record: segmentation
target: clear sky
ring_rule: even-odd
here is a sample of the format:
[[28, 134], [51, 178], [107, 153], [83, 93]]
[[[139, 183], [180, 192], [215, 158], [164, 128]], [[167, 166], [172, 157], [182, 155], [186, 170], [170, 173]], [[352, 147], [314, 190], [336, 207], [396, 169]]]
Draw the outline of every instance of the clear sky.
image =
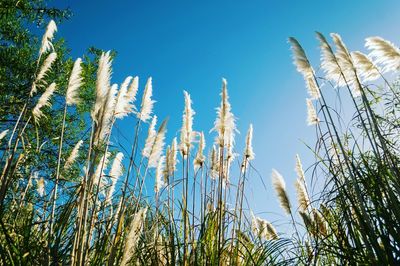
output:
[[[238, 127], [241, 133], [237, 139], [237, 151], [241, 153], [248, 124], [254, 123], [254, 146], [256, 157], [254, 164], [267, 186], [267, 191], [262, 187], [259, 177], [254, 174], [246, 194], [253, 210], [271, 221], [282, 220], [282, 212], [279, 208], [270, 180], [271, 168], [277, 168], [286, 179], [291, 198], [295, 200], [293, 185], [295, 179], [294, 166], [294, 155], [299, 152], [304, 161], [305, 168], [313, 162], [312, 156], [303, 143], [314, 144], [314, 129], [306, 126], [305, 90], [303, 80], [293, 67], [287, 38], [294, 35], [301, 43], [316, 66], [320, 62], [314, 31], [320, 31], [327, 36], [332, 31], [340, 34], [350, 50], [363, 50], [364, 38], [377, 34], [400, 45], [399, 0], [378, 1], [374, 0], [344, 1], [290, 1], [286, 0], [262, 1], [207, 0], [203, 1], [118, 1], [65, 1], [57, 0], [54, 5], [71, 8], [74, 14], [70, 20], [59, 26], [58, 36], [64, 36], [74, 56], [81, 56], [87, 47], [94, 46], [105, 50], [114, 49], [119, 53], [113, 65], [114, 71], [113, 82], [120, 83], [129, 75], [141, 77], [141, 90], [148, 76], [153, 76], [154, 99], [158, 101], [154, 112], [161, 118], [169, 116], [168, 143], [179, 131], [183, 106], [183, 89], [187, 90], [192, 96], [196, 113], [194, 124], [195, 129], [207, 132], [212, 128], [215, 117], [215, 110], [220, 100], [221, 77], [226, 77], [234, 114], [238, 117]], [[117, 125], [122, 133], [131, 138], [133, 128], [129, 120]], [[208, 137], [208, 145], [213, 138]]]

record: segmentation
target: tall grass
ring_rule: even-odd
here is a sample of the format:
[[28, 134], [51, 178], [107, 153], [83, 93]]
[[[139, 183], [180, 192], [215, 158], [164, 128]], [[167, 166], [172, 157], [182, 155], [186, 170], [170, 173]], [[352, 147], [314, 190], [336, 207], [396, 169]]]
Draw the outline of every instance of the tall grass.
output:
[[[4, 149], [1, 160], [0, 199], [0, 262], [6, 265], [32, 264], [107, 265], [215, 265], [325, 264], [397, 264], [399, 260], [399, 155], [397, 145], [398, 85], [383, 73], [399, 70], [400, 52], [392, 43], [377, 37], [366, 39], [374, 61], [360, 52], [349, 52], [338, 34], [332, 34], [335, 51], [322, 34], [317, 33], [322, 52], [321, 76], [314, 71], [302, 47], [294, 38], [290, 38], [298, 71], [303, 74], [310, 97], [307, 101], [307, 123], [315, 129], [317, 140], [315, 147], [310, 149], [317, 163], [305, 173], [300, 158], [296, 156], [296, 179], [297, 202], [292, 202], [283, 177], [277, 170], [272, 170], [272, 185], [290, 224], [290, 233], [282, 234], [268, 221], [253, 214], [246, 203], [246, 186], [250, 178], [255, 156], [252, 145], [253, 125], [249, 126], [244, 142], [244, 151], [239, 155], [235, 149], [236, 120], [229, 101], [227, 80], [222, 79], [221, 98], [211, 135], [215, 138], [214, 144], [206, 146], [206, 135], [195, 127], [196, 106], [188, 92], [184, 91], [182, 125], [179, 138], [167, 139], [167, 120], [159, 121], [153, 110], [154, 105], [152, 79], [148, 78], [142, 93], [138, 77], [127, 77], [120, 85], [112, 84], [112, 57], [109, 51], [102, 53], [98, 61], [96, 83], [93, 87], [94, 105], [84, 122], [87, 126], [81, 141], [71, 144], [65, 131], [69, 124], [65, 114], [75, 111], [80, 102], [79, 89], [85, 84], [80, 59], [76, 60], [65, 89], [61, 90], [49, 77], [57, 53], [52, 44], [56, 27], [55, 22], [50, 22], [39, 49], [37, 72], [29, 95], [13, 128], [4, 128], [0, 136]], [[62, 123], [56, 143], [55, 168], [42, 170], [29, 160], [30, 156], [26, 149], [26, 128], [46, 123], [46, 114], [54, 101], [63, 106]], [[111, 141], [115, 123], [126, 117], [135, 120], [129, 148], [120, 149]], [[333, 88], [342, 97], [347, 97], [355, 114], [349, 121], [327, 102]], [[38, 155], [49, 140], [38, 133], [35, 140]], [[366, 83], [372, 80], [383, 83], [377, 86]], [[142, 94], [141, 102], [136, 101], [138, 92]], [[150, 182], [155, 191], [147, 192]], [[311, 172], [313, 176], [310, 182], [306, 175]]]

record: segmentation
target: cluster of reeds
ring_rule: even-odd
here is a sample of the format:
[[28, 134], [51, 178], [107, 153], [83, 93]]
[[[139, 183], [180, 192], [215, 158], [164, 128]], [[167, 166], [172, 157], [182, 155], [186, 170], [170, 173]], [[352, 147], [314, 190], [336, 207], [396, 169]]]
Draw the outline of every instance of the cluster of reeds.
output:
[[[94, 102], [90, 114], [82, 122], [87, 124], [83, 139], [74, 144], [69, 143], [66, 131], [69, 126], [67, 118], [68, 112], [75, 112], [80, 102], [80, 89], [85, 83], [83, 76], [82, 59], [78, 58], [74, 63], [65, 86], [62, 90], [51, 78], [52, 67], [57, 57], [57, 52], [52, 43], [57, 27], [51, 20], [43, 37], [37, 61], [37, 70], [30, 92], [13, 128], [2, 131], [0, 138], [5, 148], [3, 152], [0, 193], [1, 215], [1, 263], [6, 264], [67, 264], [76, 265], [97, 264], [118, 265], [141, 264], [163, 265], [224, 264], [262, 264], [284, 259], [280, 251], [289, 242], [281, 240], [271, 223], [255, 217], [250, 221], [250, 213], [245, 202], [245, 185], [252, 167], [251, 162], [255, 157], [252, 146], [253, 126], [249, 126], [245, 141], [245, 148], [240, 156], [234, 150], [236, 127], [228, 96], [227, 81], [222, 79], [221, 101], [212, 130], [215, 140], [206, 157], [206, 137], [204, 133], [193, 128], [194, 114], [190, 94], [184, 90], [184, 104], [182, 124], [179, 138], [173, 138], [170, 145], [166, 146], [167, 120], [159, 122], [157, 116], [153, 114], [152, 79], [148, 78], [143, 91], [139, 90], [139, 77], [127, 77], [120, 85], [111, 83], [112, 75], [112, 55], [106, 51], [99, 56], [94, 94]], [[37, 154], [50, 140], [57, 148], [54, 155], [55, 169], [38, 169], [34, 162], [20, 164], [31, 156], [24, 148], [27, 128], [34, 128], [45, 122], [52, 103], [62, 106], [63, 111], [59, 137], [51, 140], [37, 134]], [[125, 133], [131, 135], [131, 149], [119, 150], [112, 140], [112, 134], [115, 122], [128, 116], [136, 121], [133, 130]], [[138, 93], [142, 94], [140, 105], [136, 103]], [[150, 186], [154, 188], [153, 192], [146, 191]], [[236, 164], [239, 169], [231, 169]], [[30, 244], [36, 247], [29, 249]]]
[[[195, 115], [190, 94], [184, 90], [182, 125], [179, 135], [166, 145], [167, 120], [160, 122], [153, 112], [152, 79], [148, 78], [143, 90], [139, 89], [139, 78], [129, 76], [120, 85], [112, 83], [112, 55], [104, 51], [99, 58], [91, 112], [82, 122], [87, 125], [82, 140], [71, 144], [66, 133], [69, 126], [67, 114], [75, 111], [80, 102], [80, 89], [85, 84], [81, 59], [75, 60], [64, 89], [51, 80], [52, 67], [57, 58], [57, 52], [52, 43], [57, 27], [51, 20], [42, 39], [35, 73], [30, 92], [15, 124], [0, 133], [2, 148], [0, 186], [0, 260], [1, 264], [141, 265], [257, 265], [295, 263], [308, 264], [395, 264], [399, 262], [400, 182], [398, 140], [398, 84], [388, 78], [400, 69], [400, 49], [393, 44], [378, 37], [367, 38], [366, 46], [371, 51], [368, 56], [358, 52], [349, 52], [338, 34], [332, 34], [334, 50], [322, 34], [317, 33], [321, 48], [321, 77], [312, 67], [302, 47], [294, 38], [290, 38], [297, 69], [304, 77], [310, 98], [306, 100], [309, 125], [316, 128], [317, 142], [313, 151], [316, 160], [312, 182], [307, 182], [300, 158], [296, 156], [296, 186], [298, 206], [292, 204], [283, 178], [278, 171], [272, 170], [272, 186], [293, 227], [293, 238], [285, 239], [269, 221], [253, 215], [246, 202], [246, 184], [251, 175], [252, 161], [255, 157], [252, 144], [253, 126], [249, 125], [245, 140], [245, 149], [239, 154], [235, 149], [236, 122], [229, 100], [226, 80], [222, 78], [221, 101], [211, 133], [215, 137], [213, 145], [206, 147], [206, 135], [194, 127]], [[51, 106], [52, 101], [63, 109], [59, 137], [52, 139], [37, 133], [35, 139], [26, 139], [26, 128], [39, 128]], [[131, 148], [119, 149], [112, 137], [115, 123], [126, 117], [134, 120], [135, 126], [129, 131]], [[55, 168], [39, 169], [40, 162], [32, 160], [32, 150], [24, 147], [36, 145], [35, 155], [40, 154], [49, 142], [58, 148], [52, 152]], [[354, 110], [354, 116], [347, 120], [328, 101], [326, 95], [333, 95], [331, 86], [340, 98], [344, 95], [350, 100], [346, 110]], [[371, 81], [380, 81], [382, 85], [371, 85]]]
[[[321, 33], [317, 33], [321, 51], [321, 73], [314, 71], [303, 49], [295, 38], [289, 38], [297, 70], [303, 75], [310, 98], [306, 99], [308, 114], [308, 124], [316, 128], [317, 142], [314, 149], [309, 147], [315, 153], [316, 163], [312, 168], [314, 197], [310, 200], [311, 191], [305, 182], [304, 172], [298, 157], [296, 166], [298, 177], [296, 184], [299, 206], [298, 212], [307, 233], [306, 241], [302, 241], [303, 262], [307, 264], [375, 264], [394, 265], [399, 263], [400, 257], [399, 221], [400, 213], [398, 209], [400, 197], [399, 190], [399, 148], [398, 144], [399, 86], [397, 82], [390, 82], [400, 68], [400, 49], [390, 42], [379, 37], [367, 37], [365, 45], [370, 52], [366, 55], [358, 51], [350, 52], [338, 34], [332, 33], [333, 47]], [[277, 186], [278, 194], [285, 210], [291, 213], [290, 204], [283, 185], [278, 179]], [[336, 96], [345, 111], [341, 111], [326, 95]], [[351, 112], [355, 113], [350, 119], [344, 115]]]

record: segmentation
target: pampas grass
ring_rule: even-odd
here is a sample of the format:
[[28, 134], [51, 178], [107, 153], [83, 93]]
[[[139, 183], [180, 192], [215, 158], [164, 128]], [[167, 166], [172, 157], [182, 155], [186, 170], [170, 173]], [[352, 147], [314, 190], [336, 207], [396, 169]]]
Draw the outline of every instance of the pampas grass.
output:
[[57, 53], [55, 52], [51, 52], [44, 61], [34, 82], [33, 83], [30, 94], [31, 97], [35, 94], [37, 93], [37, 89], [41, 84], [46, 85], [46, 82], [43, 82], [43, 79], [49, 71], [57, 57]]
[[191, 106], [192, 105], [192, 101], [189, 94], [185, 91], [184, 90], [185, 106], [183, 115], [183, 119], [180, 137], [180, 150], [183, 156], [184, 156], [188, 155], [190, 150], [192, 146], [192, 142], [194, 135], [193, 128], [193, 116], [195, 113]]
[[45, 91], [39, 99], [32, 111], [32, 114], [34, 118], [36, 123], [38, 123], [40, 118], [42, 118], [44, 115], [42, 109], [44, 107], [49, 106], [47, 107], [51, 106], [50, 99], [56, 89], [56, 84], [53, 82]]
[[244, 153], [244, 157], [247, 158], [248, 161], [254, 160], [255, 156], [253, 149], [252, 143], [253, 135], [253, 126], [254, 125], [250, 124], [246, 137], [246, 145]]
[[[367, 41], [372, 53], [368, 56], [360, 52], [350, 52], [338, 34], [332, 34], [335, 52], [322, 34], [318, 33], [322, 54], [322, 69], [312, 67], [301, 45], [293, 38], [288, 38], [292, 47], [294, 64], [305, 80], [309, 96], [307, 103], [308, 124], [313, 125], [317, 140], [315, 146], [307, 145], [313, 155], [306, 160], [313, 161], [305, 174], [300, 158], [296, 155], [296, 189], [298, 208], [295, 213], [283, 178], [277, 170], [272, 170], [272, 187], [275, 191], [283, 212], [292, 220], [286, 224], [287, 216], [280, 217], [275, 225], [268, 221], [273, 217], [267, 205], [261, 217], [254, 217], [250, 209], [251, 194], [247, 184], [258, 178], [253, 143], [253, 124], [249, 125], [246, 136], [241, 137], [241, 155], [236, 152], [236, 123], [229, 100], [226, 80], [222, 79], [221, 99], [212, 131], [216, 136], [214, 145], [205, 146], [208, 136], [201, 131], [195, 131], [191, 96], [185, 91], [181, 130], [168, 135], [166, 120], [157, 129], [157, 117], [153, 112], [154, 105], [152, 79], [147, 80], [139, 110], [134, 106], [139, 86], [139, 77], [127, 76], [120, 85], [112, 84], [112, 61], [110, 52], [102, 53], [99, 59], [91, 115], [84, 114], [85, 131], [80, 132], [83, 140], [79, 140], [68, 155], [62, 145], [72, 146], [77, 140], [63, 133], [75, 131], [67, 113], [75, 114], [77, 109], [68, 107], [79, 102], [80, 88], [87, 90], [90, 83], [82, 78], [83, 62], [78, 58], [65, 82], [65, 103], [62, 89], [56, 96], [52, 116], [59, 108], [65, 108], [59, 136], [52, 138], [46, 136], [47, 128], [38, 126], [37, 122], [43, 117], [56, 87], [53, 82], [40, 97], [29, 97], [21, 115], [24, 127], [20, 130], [16, 123], [8, 145], [4, 144], [6, 160], [1, 169], [0, 190], [2, 228], [0, 265], [22, 264], [27, 261], [38, 264], [98, 265], [250, 265], [299, 264], [303, 265], [374, 264], [396, 265], [398, 256], [399, 230], [396, 222], [399, 218], [399, 197], [397, 136], [398, 112], [392, 101], [398, 90], [398, 85], [390, 83], [382, 74], [381, 68], [396, 69], [397, 48], [389, 42], [376, 39]], [[350, 96], [357, 114], [346, 124], [337, 105], [332, 106], [324, 90], [334, 87], [346, 87], [354, 90], [335, 90], [339, 98]], [[51, 80], [54, 61], [49, 63], [53, 52], [47, 47], [42, 55], [47, 55], [36, 76], [37, 89]], [[122, 140], [124, 131], [114, 135], [114, 125], [120, 132], [119, 121], [127, 117], [135, 123], [132, 140]], [[47, 155], [52, 163], [44, 168], [40, 159]], [[51, 42], [56, 27], [51, 26], [53, 33], [47, 33], [46, 42]], [[385, 84], [372, 86], [363, 82], [374, 80]], [[35, 140], [38, 144], [35, 152], [28, 148]], [[35, 130], [37, 134], [26, 135], [24, 129]], [[4, 130], [0, 135], [0, 141], [9, 132]], [[361, 97], [357, 98], [353, 91], [358, 88]], [[24, 115], [32, 108], [32, 118]], [[165, 141], [170, 143], [164, 154]], [[176, 159], [179, 151], [182, 159]], [[112, 166], [107, 165], [114, 158]]]
[[7, 130], [3, 130], [0, 134], [0, 141], [8, 134], [9, 130], [10, 129], [5, 129]]
[[318, 86], [314, 77], [314, 71], [305, 53], [305, 52], [299, 43], [295, 38], [291, 37], [290, 36], [289, 41], [291, 45], [293, 56], [294, 63], [296, 67], [298, 72], [299, 72], [303, 75], [309, 95], [312, 99], [316, 99], [320, 98], [320, 94]]
[[83, 140], [80, 140], [74, 147], [71, 152], [64, 165], [64, 170], [67, 170], [73, 165], [77, 158], [79, 154], [79, 150], [83, 143]]
[[202, 132], [200, 132], [200, 136], [197, 153], [196, 152], [196, 156], [193, 162], [195, 172], [196, 171], [202, 167], [206, 159], [203, 153], [206, 143], [205, 145], [205, 140], [204, 133]]
[[391, 71], [398, 71], [400, 68], [400, 50], [397, 46], [390, 42], [380, 37], [370, 37], [365, 39], [365, 45], [370, 51], [369, 56], [374, 59], [374, 63], [382, 66], [382, 71], [383, 73]]
[[316, 111], [312, 102], [312, 100], [307, 98], [306, 100], [307, 110], [307, 124], [310, 126], [315, 125], [319, 123], [319, 118], [317, 116]]
[[54, 35], [57, 30], [57, 26], [54, 20], [50, 20], [50, 21], [47, 26], [46, 29], [45, 33], [42, 38], [41, 45], [39, 52], [39, 57], [40, 59], [41, 55], [45, 53], [51, 49], [53, 49], [52, 41], [54, 37]]
[[363, 82], [373, 81], [379, 78], [380, 74], [378, 69], [370, 59], [369, 57], [361, 52], [357, 51], [355, 51], [350, 53], [353, 60], [357, 70]]
[[139, 238], [142, 232], [144, 223], [146, 218], [147, 210], [147, 208], [142, 208], [144, 209], [139, 210], [134, 216], [131, 222], [129, 232], [126, 238], [127, 239], [121, 261], [121, 266], [127, 265], [129, 263], [135, 252]]
[[279, 200], [279, 202], [282, 208], [285, 212], [287, 214], [291, 214], [291, 206], [288, 195], [287, 195], [285, 182], [282, 176], [277, 170], [273, 169], [272, 172], [271, 179]]
[[229, 100], [227, 89], [227, 81], [223, 77], [222, 84], [221, 101], [220, 105], [217, 109], [217, 117], [214, 123], [214, 127], [212, 130], [217, 132], [218, 134], [216, 141], [221, 147], [228, 144], [234, 139], [234, 135], [236, 130], [235, 119], [233, 114], [231, 111], [231, 106]]
[[145, 122], [149, 119], [150, 119], [153, 108], [155, 101], [151, 99], [152, 95], [152, 77], [148, 78], [142, 98], [141, 109], [139, 113], [137, 113], [138, 120], [139, 119], [144, 122]]
[[83, 82], [82, 72], [82, 68], [81, 63], [82, 65], [82, 60], [79, 58], [77, 58], [73, 66], [68, 83], [67, 91], [66, 92], [66, 104], [69, 105], [78, 104], [79, 102], [79, 88], [82, 86]]

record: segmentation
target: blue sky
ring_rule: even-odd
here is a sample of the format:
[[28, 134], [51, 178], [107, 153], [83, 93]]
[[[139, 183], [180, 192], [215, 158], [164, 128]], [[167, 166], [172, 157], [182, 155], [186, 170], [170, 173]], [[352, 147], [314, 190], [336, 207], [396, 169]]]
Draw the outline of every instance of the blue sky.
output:
[[[254, 123], [254, 143], [256, 158], [254, 165], [266, 183], [267, 191], [262, 187], [258, 176], [253, 175], [246, 195], [254, 211], [273, 221], [282, 219], [282, 212], [277, 205], [275, 194], [271, 187], [270, 176], [272, 167], [278, 169], [286, 179], [291, 198], [295, 200], [293, 184], [295, 178], [294, 167], [294, 157], [297, 152], [303, 158], [305, 167], [313, 162], [312, 156], [303, 143], [314, 144], [314, 129], [306, 126], [305, 90], [302, 78], [293, 67], [287, 38], [292, 35], [299, 40], [316, 66], [320, 60], [314, 33], [317, 29], [327, 36], [331, 32], [338, 32], [351, 50], [363, 50], [364, 40], [368, 36], [379, 35], [399, 44], [400, 29], [398, 13], [400, 2], [395, 0], [381, 1], [368, 0], [358, 1], [227, 1], [118, 1], [64, 1], [58, 0], [52, 4], [62, 7], [70, 7], [75, 15], [70, 20], [60, 25], [58, 35], [65, 38], [74, 56], [81, 56], [90, 45], [106, 50], [113, 49], [119, 53], [114, 63], [113, 82], [120, 83], [127, 75], [139, 75], [142, 89], [148, 76], [153, 76], [154, 98], [157, 102], [154, 112], [161, 118], [169, 116], [168, 141], [178, 134], [183, 106], [183, 89], [187, 90], [192, 96], [196, 113], [194, 125], [195, 129], [207, 132], [212, 128], [215, 115], [215, 109], [218, 105], [222, 77], [226, 77], [234, 114], [238, 117], [238, 127], [241, 133], [237, 139], [237, 151], [241, 153], [248, 124]], [[118, 125], [123, 134], [131, 137], [133, 128], [129, 120]], [[208, 137], [208, 145], [213, 138]]]

